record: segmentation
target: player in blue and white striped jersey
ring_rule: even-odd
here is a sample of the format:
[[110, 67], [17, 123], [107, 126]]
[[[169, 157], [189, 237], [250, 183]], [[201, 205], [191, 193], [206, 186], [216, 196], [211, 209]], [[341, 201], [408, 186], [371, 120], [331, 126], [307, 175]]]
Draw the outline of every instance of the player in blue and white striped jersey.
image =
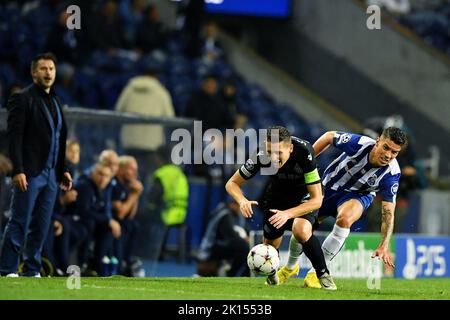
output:
[[[407, 146], [407, 135], [399, 129], [394, 127], [389, 127], [384, 130], [381, 136], [374, 140], [368, 137], [350, 133], [330, 131], [321, 136], [313, 145], [315, 156], [319, 155], [331, 145], [341, 150], [342, 154], [331, 163], [326, 169], [323, 176], [322, 184], [324, 188], [324, 200], [318, 214], [319, 222], [329, 216], [336, 217], [336, 222], [332, 231], [321, 245], [327, 264], [338, 254], [350, 232], [351, 225], [361, 218], [365, 210], [369, 207], [377, 192], [382, 196], [381, 229], [381, 243], [372, 256], [382, 259], [385, 264], [392, 267], [393, 263], [389, 250], [389, 243], [393, 230], [395, 204], [401, 171], [396, 159], [401, 150]], [[305, 286], [321, 288], [313, 269], [305, 277]]]

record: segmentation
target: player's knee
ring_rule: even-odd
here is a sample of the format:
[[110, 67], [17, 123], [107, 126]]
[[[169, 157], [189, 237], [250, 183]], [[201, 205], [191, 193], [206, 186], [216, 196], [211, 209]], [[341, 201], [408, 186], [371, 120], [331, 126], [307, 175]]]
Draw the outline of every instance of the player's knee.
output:
[[339, 227], [344, 228], [350, 228], [354, 221], [353, 221], [352, 217], [351, 217], [347, 215], [339, 215], [336, 219], [336, 223]]
[[301, 219], [301, 221], [295, 224], [293, 231], [295, 237], [299, 242], [303, 243], [309, 240], [309, 239], [312, 235], [312, 228], [311, 224], [307, 221], [306, 220], [302, 221]]
[[265, 237], [263, 240], [263, 244], [271, 245], [273, 246], [275, 245], [275, 241], [274, 239], [270, 239]]

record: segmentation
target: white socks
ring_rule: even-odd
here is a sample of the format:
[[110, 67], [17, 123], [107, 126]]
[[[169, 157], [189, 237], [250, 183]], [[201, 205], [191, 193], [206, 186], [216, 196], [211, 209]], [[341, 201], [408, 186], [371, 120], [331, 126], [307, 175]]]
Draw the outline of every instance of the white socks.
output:
[[303, 248], [301, 243], [296, 239], [294, 235], [291, 235], [289, 246], [289, 255], [286, 267], [291, 270], [294, 269], [297, 264], [298, 259], [302, 253], [303, 252]]
[[[335, 224], [333, 229], [331, 233], [327, 237], [322, 244], [322, 248], [327, 266], [329, 266], [330, 261], [337, 255], [343, 246], [350, 232], [350, 228], [343, 228]], [[307, 272], [314, 272], [314, 267]]]

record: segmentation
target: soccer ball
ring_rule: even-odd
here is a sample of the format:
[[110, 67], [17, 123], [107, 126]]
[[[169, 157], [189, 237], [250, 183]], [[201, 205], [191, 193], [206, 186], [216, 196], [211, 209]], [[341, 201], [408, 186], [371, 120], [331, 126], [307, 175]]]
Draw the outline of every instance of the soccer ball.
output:
[[273, 246], [264, 244], [258, 244], [251, 249], [247, 257], [247, 262], [249, 269], [257, 275], [266, 276], [274, 274], [278, 270], [280, 263], [279, 253]]

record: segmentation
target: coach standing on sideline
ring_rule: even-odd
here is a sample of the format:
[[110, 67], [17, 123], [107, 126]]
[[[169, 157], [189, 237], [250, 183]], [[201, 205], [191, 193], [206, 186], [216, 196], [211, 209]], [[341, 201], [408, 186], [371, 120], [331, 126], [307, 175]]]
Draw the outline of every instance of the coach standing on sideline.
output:
[[69, 172], [64, 168], [65, 150], [67, 131], [60, 103], [52, 87], [55, 80], [56, 70], [56, 58], [50, 53], [37, 55], [31, 64], [32, 84], [16, 94], [12, 95], [7, 104], [8, 114], [8, 125], [9, 153], [13, 166], [13, 194], [11, 202], [11, 216], [6, 226], [4, 237], [0, 249], [0, 274], [17, 278], [20, 254], [23, 253], [23, 276], [40, 277], [41, 251], [50, 225], [52, 211], [57, 193], [57, 181], [63, 190], [70, 190], [72, 186], [72, 179]]

